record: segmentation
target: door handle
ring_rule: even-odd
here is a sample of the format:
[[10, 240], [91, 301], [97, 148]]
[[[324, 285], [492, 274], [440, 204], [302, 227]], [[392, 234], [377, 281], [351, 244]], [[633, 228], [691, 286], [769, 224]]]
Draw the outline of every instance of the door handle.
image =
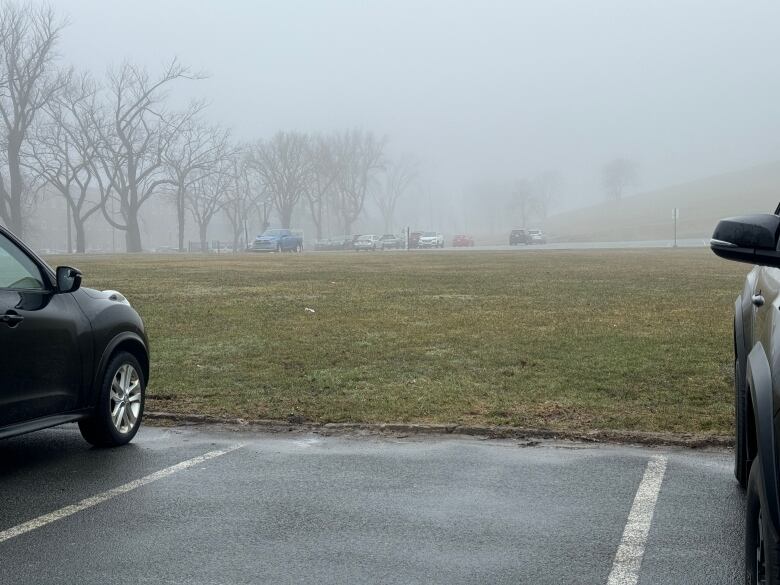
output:
[[761, 291], [760, 291], [756, 294], [752, 295], [752, 302], [756, 307], [760, 307], [764, 305], [765, 300], [761, 293]]
[[15, 313], [10, 312], [0, 315], [0, 322], [6, 323], [10, 327], [14, 327], [23, 321], [24, 317]]

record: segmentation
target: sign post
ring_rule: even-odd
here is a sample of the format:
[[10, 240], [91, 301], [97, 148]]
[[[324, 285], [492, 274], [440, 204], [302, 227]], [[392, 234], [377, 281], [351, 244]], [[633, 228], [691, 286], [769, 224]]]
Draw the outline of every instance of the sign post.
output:
[[676, 248], [677, 246], [677, 225], [679, 217], [679, 208], [675, 208], [673, 209], [674, 231], [674, 242], [673, 247]]

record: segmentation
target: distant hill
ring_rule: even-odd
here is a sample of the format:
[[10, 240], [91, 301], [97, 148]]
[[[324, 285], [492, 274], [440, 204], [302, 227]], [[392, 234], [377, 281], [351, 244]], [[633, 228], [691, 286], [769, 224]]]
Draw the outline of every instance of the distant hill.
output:
[[673, 208], [679, 207], [678, 238], [709, 238], [718, 219], [734, 215], [773, 211], [780, 200], [780, 161], [641, 194], [616, 202], [605, 203], [552, 216], [545, 223], [546, 230], [552, 239], [592, 241], [645, 240], [668, 239], [673, 237]]

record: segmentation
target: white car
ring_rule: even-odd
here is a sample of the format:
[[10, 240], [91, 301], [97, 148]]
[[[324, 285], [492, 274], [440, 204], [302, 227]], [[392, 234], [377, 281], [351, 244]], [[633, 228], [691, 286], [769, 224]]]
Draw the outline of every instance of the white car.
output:
[[444, 238], [442, 234], [435, 232], [424, 232], [420, 237], [418, 243], [418, 247], [423, 248], [444, 248]]
[[547, 240], [545, 234], [539, 229], [531, 229], [527, 231], [528, 235], [530, 244], [546, 244]]
[[376, 235], [362, 235], [354, 242], [353, 246], [356, 251], [367, 250], [371, 251], [376, 250], [380, 247], [380, 237]]

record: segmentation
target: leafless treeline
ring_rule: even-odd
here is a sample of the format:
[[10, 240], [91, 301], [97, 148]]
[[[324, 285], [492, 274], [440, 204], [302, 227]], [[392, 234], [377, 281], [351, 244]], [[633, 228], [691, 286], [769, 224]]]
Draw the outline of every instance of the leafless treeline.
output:
[[103, 79], [58, 65], [56, 46], [64, 25], [51, 7], [5, 3], [0, 4], [0, 157], [0, 220], [19, 235], [34, 226], [36, 194], [53, 192], [65, 199], [75, 233], [76, 251], [83, 252], [87, 248], [85, 222], [97, 213], [124, 235], [127, 252], [142, 251], [139, 215], [145, 204], [154, 198], [167, 200], [178, 229], [178, 248], [184, 249], [185, 226], [190, 219], [197, 225], [202, 246], [206, 247], [209, 224], [219, 214], [224, 214], [232, 227], [234, 248], [248, 241], [247, 224], [249, 217], [258, 217], [265, 228], [274, 213], [283, 227], [289, 227], [297, 207], [308, 210], [319, 239], [323, 231], [323, 217], [336, 217], [346, 234], [363, 212], [368, 198], [373, 198], [388, 228], [394, 224], [395, 206], [417, 174], [417, 161], [408, 155], [395, 161], [388, 160], [385, 138], [360, 128], [321, 136], [299, 132], [279, 132], [269, 139], [237, 144], [227, 129], [205, 123], [202, 103], [195, 103], [181, 111], [169, 108], [168, 93], [175, 84], [203, 77], [174, 60], [160, 75], [128, 62], [111, 69]]

